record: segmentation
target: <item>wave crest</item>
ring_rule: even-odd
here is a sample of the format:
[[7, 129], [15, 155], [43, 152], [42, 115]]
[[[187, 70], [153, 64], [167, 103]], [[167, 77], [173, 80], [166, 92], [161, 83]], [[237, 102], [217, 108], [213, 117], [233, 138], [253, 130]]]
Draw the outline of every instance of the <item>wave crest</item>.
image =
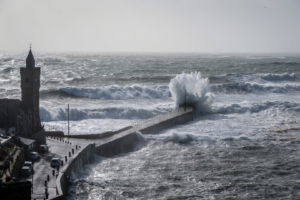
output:
[[170, 97], [170, 95], [169, 90], [167, 86], [146, 86], [138, 85], [124, 86], [124, 87], [116, 85], [110, 85], [112, 86], [108, 86], [97, 88], [88, 88], [70, 87], [60, 88], [60, 90], [75, 96], [96, 99], [113, 100], [136, 99], [141, 99], [146, 98], [144, 99], [161, 98], [166, 98]]
[[[145, 119], [152, 118], [158, 115], [166, 114], [172, 111], [173, 109], [172, 105], [161, 105], [157, 105], [159, 106], [149, 108], [123, 107], [117, 107], [83, 108], [70, 108], [70, 120], [98, 119], [126, 119], [130, 120], [137, 119]], [[40, 115], [43, 121], [66, 121], [68, 118], [67, 108], [57, 107], [59, 108], [48, 109], [40, 105]]]
[[42, 59], [46, 62], [63, 62], [67, 61], [67, 59], [62, 57], [46, 57]]
[[300, 85], [295, 83], [293, 84], [288, 83], [282, 84], [272, 84], [268, 83], [266, 84], [251, 82], [245, 82], [243, 83], [233, 83], [218, 85], [213, 85], [211, 88], [212, 91], [221, 92], [239, 92], [258, 93], [266, 93], [264, 92], [271, 93], [286, 93], [290, 91], [299, 91], [300, 89]]
[[297, 103], [282, 101], [284, 102], [278, 101], [264, 101], [266, 102], [254, 103], [244, 102], [232, 104], [226, 104], [228, 105], [222, 104], [218, 104], [213, 106], [212, 109], [212, 113], [215, 114], [222, 114], [243, 113], [248, 113], [246, 112], [252, 113], [256, 113], [272, 108], [277, 108], [283, 111], [294, 112], [299, 112], [300, 110], [300, 105]]
[[269, 81], [294, 81], [299, 79], [299, 77], [294, 73], [288, 74], [290, 73], [276, 74], [269, 73], [267, 74], [261, 74], [259, 75], [261, 79], [263, 79]]

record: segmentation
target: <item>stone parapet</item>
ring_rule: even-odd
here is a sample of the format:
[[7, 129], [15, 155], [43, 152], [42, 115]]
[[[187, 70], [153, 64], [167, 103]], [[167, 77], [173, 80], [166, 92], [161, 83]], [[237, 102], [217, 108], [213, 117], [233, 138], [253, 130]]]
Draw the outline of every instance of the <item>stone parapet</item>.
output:
[[75, 154], [73, 158], [71, 158], [63, 169], [59, 174], [56, 180], [56, 184], [58, 197], [52, 198], [55, 199], [61, 199], [60, 196], [64, 196], [67, 193], [68, 185], [69, 180], [72, 175], [72, 173], [79, 171], [83, 166], [84, 165], [89, 163], [93, 156], [95, 152], [95, 144], [90, 144], [87, 146], [76, 155]]
[[110, 137], [121, 132], [129, 129], [133, 127], [132, 126], [128, 126], [121, 129], [114, 131], [109, 131], [101, 133], [96, 134], [92, 134], [76, 135], [66, 135], [61, 131], [45, 131], [45, 135], [47, 136], [58, 137], [67, 137], [71, 138], [86, 139], [98, 139], [103, 138]]

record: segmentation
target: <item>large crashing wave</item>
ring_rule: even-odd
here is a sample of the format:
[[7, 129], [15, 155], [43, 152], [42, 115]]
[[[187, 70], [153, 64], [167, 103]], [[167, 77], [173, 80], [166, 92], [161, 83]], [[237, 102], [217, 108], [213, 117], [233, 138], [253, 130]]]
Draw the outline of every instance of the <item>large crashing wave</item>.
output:
[[60, 88], [60, 90], [72, 95], [80, 97], [90, 98], [97, 99], [112, 100], [135, 99], [143, 99], [162, 98], [166, 98], [170, 97], [169, 89], [168, 86], [148, 86], [138, 85], [124, 86], [124, 87], [116, 85], [110, 85], [112, 86], [108, 86], [97, 88], [88, 88], [70, 87]]
[[[169, 84], [169, 89], [173, 98], [174, 98], [176, 105], [176, 106], [183, 105], [185, 104], [185, 100], [187, 105], [191, 105], [195, 108], [197, 112], [202, 113], [210, 113], [211, 111], [211, 107], [214, 99], [214, 95], [213, 94], [209, 92], [209, 82], [208, 78], [202, 78], [201, 73], [199, 72], [193, 72], [189, 74], [188, 74], [183, 73], [173, 78]], [[185, 95], [186, 93], [186, 97], [185, 99]]]

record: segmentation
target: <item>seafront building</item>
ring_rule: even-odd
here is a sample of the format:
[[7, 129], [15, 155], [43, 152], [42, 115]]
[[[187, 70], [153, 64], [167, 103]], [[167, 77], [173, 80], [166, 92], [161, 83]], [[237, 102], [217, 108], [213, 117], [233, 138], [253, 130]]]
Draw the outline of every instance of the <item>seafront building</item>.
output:
[[17, 99], [0, 99], [0, 129], [3, 135], [10, 135], [12, 134], [26, 138], [36, 140], [37, 144], [41, 144], [45, 143], [45, 135], [44, 130], [41, 124], [41, 121], [39, 113], [39, 99], [40, 77], [40, 67], [35, 67], [35, 60], [30, 47], [30, 49], [26, 61], [26, 67], [20, 67], [21, 83], [21, 100]]
[[17, 181], [19, 173], [25, 159], [31, 151], [34, 151], [38, 145], [46, 143], [45, 133], [44, 129], [41, 125], [41, 122], [39, 114], [39, 99], [40, 77], [40, 68], [35, 68], [35, 59], [30, 48], [26, 61], [26, 67], [20, 67], [21, 85], [21, 100], [17, 99], [0, 99], [0, 136], [1, 134], [0, 143], [0, 193], [1, 199], [31, 199], [32, 184], [29, 180]]

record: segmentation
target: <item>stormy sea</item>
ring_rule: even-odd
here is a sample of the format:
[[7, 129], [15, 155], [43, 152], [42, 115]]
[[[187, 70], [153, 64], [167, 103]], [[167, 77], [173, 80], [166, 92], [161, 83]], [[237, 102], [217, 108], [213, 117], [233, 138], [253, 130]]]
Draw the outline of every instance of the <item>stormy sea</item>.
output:
[[[300, 199], [300, 55], [204, 54], [108, 54], [37, 53], [33, 51], [36, 61], [36, 67], [41, 67], [40, 114], [46, 130], [60, 130], [67, 133], [67, 108], [70, 104], [70, 134], [84, 134], [99, 133], [110, 130], [116, 130], [149, 119], [172, 112], [178, 105], [183, 103], [183, 97], [186, 93], [187, 102], [195, 108], [194, 121], [162, 131], [154, 135], [139, 135], [139, 142], [134, 151], [107, 158], [94, 155], [93, 161], [83, 167], [81, 171], [73, 173], [68, 193], [68, 200], [95, 199]], [[20, 98], [20, 67], [25, 67], [26, 53], [0, 53], [0, 98]]]

